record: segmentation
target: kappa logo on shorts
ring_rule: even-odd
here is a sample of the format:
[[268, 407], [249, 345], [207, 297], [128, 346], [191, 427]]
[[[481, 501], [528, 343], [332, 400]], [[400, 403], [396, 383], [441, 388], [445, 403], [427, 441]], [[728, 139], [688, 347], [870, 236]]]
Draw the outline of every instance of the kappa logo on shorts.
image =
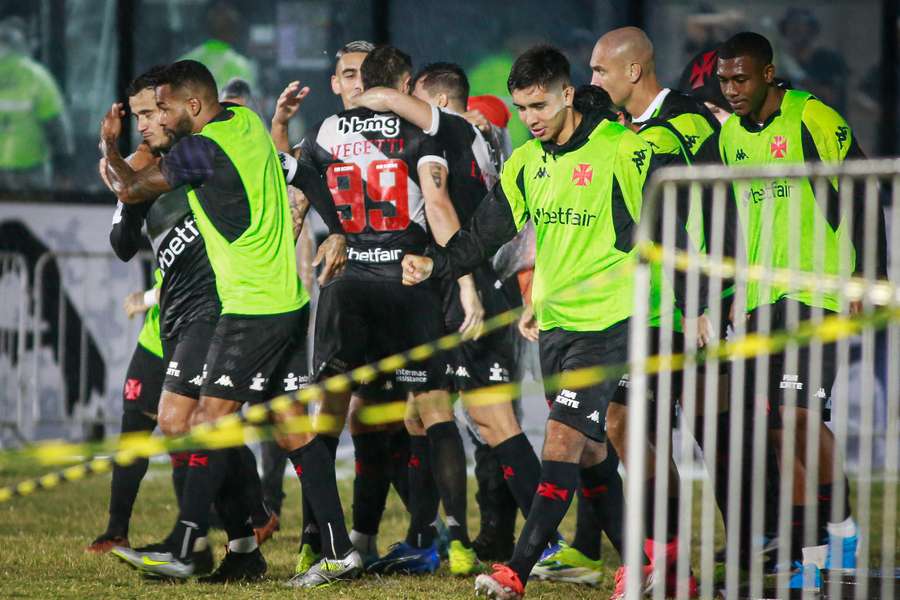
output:
[[448, 364], [447, 365], [447, 366], [445, 374], [448, 375], [453, 375], [454, 373], [454, 369], [452, 365]]
[[803, 383], [799, 381], [799, 376], [790, 374], [783, 374], [782, 380], [779, 387], [782, 389], [790, 389], [803, 390]]
[[136, 401], [140, 396], [142, 388], [142, 383], [140, 379], [130, 378], [126, 380], [124, 387], [124, 398], [128, 401]]
[[555, 399], [555, 402], [559, 403], [574, 409], [578, 409], [580, 405], [580, 401], [576, 400], [577, 396], [577, 393], [566, 389], [562, 389]]
[[455, 373], [457, 377], [461, 377], [470, 378], [470, 375], [467, 369], [463, 366], [459, 366], [456, 370], [456, 372]]
[[179, 363], [176, 361], [170, 361], [166, 373], [167, 375], [175, 377], [181, 377], [181, 371], [179, 368]]
[[233, 382], [229, 375], [224, 374], [218, 378], [215, 382], [215, 384], [224, 387], [234, 387]]
[[297, 376], [292, 372], [290, 372], [287, 377], [283, 379], [284, 385], [284, 391], [294, 391], [298, 390], [300, 385], [303, 385], [307, 384], [309, 379], [308, 376]]
[[599, 411], [595, 410], [586, 417], [587, 419], [599, 424], [600, 420], [600, 416]]
[[262, 372], [258, 372], [255, 377], [252, 378], [252, 382], [248, 389], [256, 391], [263, 391], [265, 385], [268, 380], [268, 378], [262, 376]]
[[816, 397], [820, 399], [824, 399], [828, 396], [824, 388], [820, 387], [816, 393]]
[[423, 370], [397, 369], [395, 372], [395, 378], [397, 381], [409, 383], [425, 383], [428, 379], [428, 372]]
[[198, 387], [201, 386], [206, 379], [207, 375], [207, 365], [208, 364], [204, 363], [202, 373], [197, 375], [188, 382]]
[[499, 365], [496, 361], [490, 369], [489, 381], [508, 382], [509, 380], [509, 375], [507, 370]]

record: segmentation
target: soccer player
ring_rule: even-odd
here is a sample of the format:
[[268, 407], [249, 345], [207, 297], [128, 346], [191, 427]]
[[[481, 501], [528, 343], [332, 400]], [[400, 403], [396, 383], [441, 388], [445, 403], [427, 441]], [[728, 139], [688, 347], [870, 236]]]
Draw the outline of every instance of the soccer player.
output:
[[[369, 89], [356, 99], [356, 104], [378, 111], [389, 110], [421, 127], [445, 148], [449, 173], [449, 194], [461, 223], [465, 226], [497, 179], [490, 147], [479, 131], [461, 115], [466, 111], [469, 87], [465, 72], [457, 65], [449, 63], [433, 63], [423, 68], [415, 77], [411, 96], [394, 89], [382, 88]], [[447, 373], [453, 380], [453, 387], [460, 395], [470, 418], [476, 424], [479, 436], [490, 447], [500, 463], [505, 481], [523, 514], [527, 516], [540, 474], [540, 463], [526, 436], [521, 429], [510, 398], [477, 390], [510, 381], [510, 374], [515, 372], [513, 348], [508, 336], [514, 333], [510, 328], [505, 328], [477, 340], [467, 342], [448, 353]], [[473, 275], [488, 318], [510, 309], [501, 284], [488, 259], [474, 271]], [[444, 280], [442, 286], [445, 326], [448, 331], [459, 330], [464, 318], [458, 285], [453, 280]], [[401, 545], [382, 560], [402, 560], [410, 551]]]
[[[628, 320], [632, 310], [633, 282], [626, 270], [636, 258], [631, 234], [640, 217], [642, 189], [653, 151], [635, 134], [609, 119], [614, 116], [599, 110], [582, 114], [573, 109], [574, 89], [570, 82], [568, 61], [557, 49], [541, 45], [525, 52], [515, 62], [507, 83], [521, 118], [536, 139], [518, 148], [505, 164], [499, 183], [474, 215], [469, 228], [457, 232], [444, 248], [430, 248], [433, 257], [407, 256], [404, 260], [404, 284], [419, 284], [430, 276], [458, 275], [472, 269], [519, 231], [530, 217], [534, 222], [537, 240], [533, 301], [539, 334], [542, 367], [545, 377], [579, 368], [627, 362]], [[605, 413], [618, 381], [606, 381], [576, 390], [560, 387], [549, 394], [553, 401], [545, 435], [540, 482], [527, 520], [509, 563], [494, 565], [494, 573], [476, 578], [476, 591], [495, 598], [522, 598], [526, 579], [564, 516], [576, 488], [581, 465], [603, 462]]]
[[[151, 433], [156, 426], [156, 413], [165, 371], [159, 326], [158, 285], [145, 292], [137, 292], [128, 296], [125, 305], [129, 318], [140, 312], [146, 312], [144, 323], [127, 370], [123, 391], [123, 408], [121, 431], [123, 436], [140, 432]], [[105, 531], [86, 547], [86, 551], [94, 553], [106, 553], [116, 546], [129, 547], [128, 535], [130, 518], [140, 484], [148, 468], [149, 459], [139, 458], [127, 466], [114, 463], [110, 491], [108, 526]], [[110, 234], [112, 242], [116, 237], [116, 222]], [[118, 251], [118, 245], [113, 241], [113, 248]]]
[[[174, 189], [189, 185], [187, 196], [197, 231], [203, 238], [222, 308], [206, 356], [206, 376], [201, 376], [201, 398], [191, 417], [191, 424], [208, 423], [238, 410], [243, 402], [257, 403], [268, 399], [281, 390], [276, 387], [290, 373], [306, 375], [304, 342], [308, 319], [308, 296], [297, 278], [292, 231], [292, 220], [280, 160], [262, 123], [253, 111], [236, 105], [223, 107], [218, 101], [216, 85], [208, 70], [196, 61], [177, 61], [165, 70], [155, 88], [161, 123], [178, 141], [162, 159], [136, 171], [115, 150], [120, 128], [121, 105], [113, 104], [101, 127], [101, 149], [109, 164], [110, 178], [124, 204], [147, 203]], [[116, 555], [150, 573], [184, 579], [196, 570], [189, 552], [194, 540], [207, 534], [210, 502], [224, 489], [238, 495], [243, 475], [233, 467], [241, 464], [239, 449], [193, 451], [188, 458], [188, 470], [178, 523], [164, 543], [141, 552], [117, 548]], [[259, 578], [267, 569], [251, 527], [236, 514], [223, 515], [230, 543], [219, 580]], [[316, 475], [319, 454], [301, 451], [296, 436], [282, 432], [281, 441], [290, 450], [293, 463]], [[327, 192], [316, 174], [300, 169], [295, 177], [314, 206], [328, 201]], [[331, 224], [337, 235], [324, 242], [338, 255], [343, 254], [343, 238], [335, 217]]]
[[[717, 73], [721, 88], [735, 114], [723, 126], [718, 145], [723, 163], [738, 166], [782, 165], [821, 161], [835, 163], [864, 156], [850, 126], [837, 112], [806, 92], [782, 89], [775, 84], [772, 46], [766, 38], [750, 31], [734, 35], [718, 51]], [[821, 359], [821, 381], [816, 389], [809, 386], [813, 366], [808, 346], [798, 349], [797, 370], [789, 373], [786, 352], [769, 356], [768, 384], [769, 424], [780, 443], [786, 435], [795, 435], [796, 462], [781, 469], [794, 468], [791, 559], [830, 569], [855, 568], [858, 534], [846, 493], [842, 505], [832, 504], [833, 482], [844, 474], [834, 468], [837, 450], [832, 432], [821, 421], [819, 410], [809, 410], [829, 396], [837, 370], [836, 344], [823, 344]], [[865, 204], [860, 197], [853, 202], [853, 228], [839, 207], [838, 195], [843, 184], [837, 179], [831, 179], [822, 199], [808, 177], [788, 180], [741, 182], [733, 184], [738, 215], [737, 228], [745, 241], [748, 264], [837, 275], [862, 274], [867, 261], [865, 236]], [[746, 291], [747, 329], [752, 332], [763, 325], [761, 315], [771, 317], [771, 330], [786, 330], [798, 317], [801, 321], [846, 311], [856, 314], [862, 307], [854, 301], [847, 305], [836, 292], [813, 293], [786, 285], [766, 285], [749, 281]], [[818, 429], [818, 489], [805, 489], [806, 439], [809, 430]], [[885, 247], [883, 214], [878, 210], [876, 256], [872, 258], [877, 271], [866, 276], [885, 276]], [[818, 502], [818, 530], [811, 546], [804, 538], [804, 504]], [[784, 431], [782, 425], [785, 397], [790, 392], [796, 397], [796, 431]], [[756, 365], [748, 363], [748, 382]], [[802, 583], [802, 576], [792, 578], [792, 585]]]
[[[440, 295], [430, 286], [411, 290], [402, 286], [400, 262], [405, 253], [422, 253], [431, 236], [442, 244], [460, 227], [458, 218], [447, 192], [447, 164], [442, 147], [430, 136], [394, 114], [356, 108], [327, 117], [301, 144], [301, 162], [310, 164], [326, 178], [349, 241], [348, 266], [341, 276], [322, 288], [317, 309], [314, 366], [317, 378], [346, 371], [365, 363], [436, 339], [444, 333]], [[410, 498], [411, 525], [407, 540], [428, 557], [422, 561], [423, 569], [433, 571], [439, 562], [433, 543], [434, 506], [422, 491], [419, 478], [432, 472], [448, 519], [451, 541], [449, 551], [451, 573], [469, 574], [478, 566], [467, 533], [465, 455], [448, 393], [442, 389], [444, 365], [437, 356], [395, 370], [392, 375], [399, 388], [412, 392], [407, 421], [410, 434], [415, 438], [411, 445]], [[406, 91], [411, 73], [411, 58], [395, 48], [386, 45], [370, 51], [360, 68], [364, 89], [380, 86]], [[478, 330], [482, 308], [471, 276], [460, 278], [460, 298], [466, 317], [460, 329], [467, 334]], [[334, 445], [349, 403], [349, 393], [327, 394], [321, 412], [337, 419], [339, 427], [320, 433], [315, 439], [332, 437]], [[330, 576], [315, 565], [297, 583], [304, 586]], [[416, 451], [419, 442], [427, 447], [431, 468]], [[425, 434], [417, 436], [410, 422], [420, 422]], [[314, 513], [318, 513], [320, 498], [310, 497]]]
[[[354, 447], [355, 463], [352, 510], [353, 524], [350, 537], [367, 567], [377, 560], [377, 535], [391, 483], [406, 506], [408, 502], [408, 484], [407, 467], [409, 456], [409, 436], [402, 422], [387, 423], [375, 426], [362, 423], [359, 418], [360, 410], [365, 406], [406, 399], [403, 392], [390, 377], [382, 376], [374, 382], [362, 384], [352, 393], [348, 417], [350, 432]], [[340, 98], [344, 110], [353, 109], [356, 96], [362, 93], [361, 64], [374, 45], [364, 40], [356, 40], [343, 45], [336, 53], [335, 71], [331, 78], [331, 91]], [[309, 87], [301, 87], [299, 80], [288, 84], [278, 99], [272, 121], [271, 133], [279, 150], [300, 156], [300, 146], [291, 148], [288, 136], [288, 123], [297, 113], [303, 100], [309, 94]], [[306, 499], [303, 500], [303, 532], [295, 570], [295, 574], [302, 575], [321, 558], [321, 540]], [[433, 481], [429, 481], [436, 513], [439, 500]], [[441, 525], [439, 532], [446, 534], [446, 529]]]

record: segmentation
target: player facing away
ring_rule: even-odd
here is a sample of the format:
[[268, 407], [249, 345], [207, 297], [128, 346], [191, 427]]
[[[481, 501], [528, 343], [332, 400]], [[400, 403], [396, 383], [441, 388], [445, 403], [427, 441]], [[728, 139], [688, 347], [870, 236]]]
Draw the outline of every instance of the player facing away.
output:
[[[466, 225], [498, 178], [491, 157], [491, 149], [479, 130], [463, 117], [467, 105], [469, 86], [465, 73], [459, 66], [449, 63], [433, 63], [425, 67], [416, 75], [411, 96], [390, 88], [369, 88], [355, 102], [375, 110], [390, 110], [424, 129], [427, 134], [434, 136], [445, 149], [448, 163], [450, 196], [462, 224]], [[453, 389], [458, 391], [470, 418], [475, 423], [480, 436], [489, 446], [502, 467], [505, 481], [523, 514], [527, 516], [540, 473], [540, 463], [518, 422], [510, 396], [491, 393], [483, 388], [510, 381], [515, 359], [508, 336], [516, 333], [509, 329], [501, 329], [477, 340], [469, 341], [448, 353], [446, 373], [453, 377]], [[508, 310], [509, 306], [490, 261], [486, 261], [472, 273], [489, 317]], [[445, 325], [449, 332], [458, 329], [464, 321], [464, 312], [459, 304], [459, 291], [453, 280], [443, 280], [442, 289]], [[384, 563], [412, 560], [415, 549], [401, 545], [383, 559]]]
[[[317, 311], [313, 367], [318, 378], [346, 371], [376, 359], [438, 339], [443, 333], [441, 302], [437, 289], [431, 286], [411, 290], [401, 284], [401, 260], [406, 253], [421, 253], [432, 238], [444, 244], [460, 225], [447, 192], [447, 164], [442, 147], [431, 136], [394, 114], [356, 108], [327, 117], [301, 144], [301, 163], [310, 164], [325, 177], [348, 238], [348, 264], [343, 273], [322, 288]], [[451, 572], [462, 574], [473, 572], [477, 563], [467, 533], [465, 455], [443, 379], [444, 364], [438, 355], [424, 361], [399, 368], [392, 374], [397, 386], [412, 393], [407, 420], [422, 421], [434, 478], [446, 513], [451, 539], [449, 553]], [[372, 49], [361, 66], [363, 88], [382, 86], [406, 90], [411, 72], [410, 57], [395, 48], [385, 46]], [[409, 495], [411, 523], [408, 541], [432, 554], [434, 505], [411, 476]], [[477, 314], [481, 309], [471, 276], [460, 280], [461, 301], [472, 328], [481, 324]], [[321, 413], [339, 420], [345, 418], [350, 393], [326, 394]], [[335, 576], [316, 565], [297, 581], [300, 586], [326, 581]], [[319, 499], [309, 497], [317, 517]], [[321, 432], [317, 438], [332, 437]]]
[[[786, 435], [794, 435], [797, 452], [794, 465], [782, 465], [782, 469], [793, 468], [791, 556], [795, 566], [835, 569], [855, 569], [858, 531], [851, 514], [847, 480], [839, 466], [839, 452], [832, 431], [822, 423], [820, 407], [830, 395], [837, 371], [836, 344], [822, 345], [820, 384], [812, 388], [810, 379], [815, 369], [808, 346], [800, 348], [794, 373], [785, 353], [769, 356], [767, 394], [770, 411], [768, 420], [779, 451]], [[864, 156], [849, 124], [834, 110], [805, 91], [780, 89], [775, 83], [772, 47], [766, 38], [750, 31], [734, 35], [718, 51], [717, 73], [722, 92], [735, 113], [724, 125], [718, 142], [722, 160], [726, 165], [747, 166], [791, 164], [822, 161], [835, 163]], [[769, 181], [740, 182], [733, 184], [737, 213], [737, 232], [745, 241], [748, 264], [845, 276], [886, 277], [886, 247], [883, 213], [878, 209], [874, 231], [867, 232], [864, 198], [854, 197], [852, 217], [839, 209], [843, 183], [838, 179], [830, 180], [822, 199], [810, 178], [792, 179], [789, 185]], [[817, 293], [784, 286], [748, 282], [746, 292], [747, 330], [754, 331], [765, 326], [761, 321], [768, 316], [771, 330], [783, 330], [798, 322], [847, 311], [854, 315], [862, 309], [859, 302], [846, 303], [838, 293]], [[817, 490], [805, 487], [808, 459], [805, 455], [808, 431], [819, 430]], [[796, 403], [796, 431], [783, 428], [786, 395], [793, 393]], [[805, 506], [817, 506], [815, 539], [804, 539]], [[832, 502], [833, 484], [840, 476], [844, 478], [842, 503]], [[868, 256], [864, 236], [875, 235], [876, 256]], [[803, 586], [804, 580], [799, 571], [791, 580], [791, 586]], [[748, 377], [752, 377], [756, 364], [748, 363]], [[748, 403], [752, 402], [753, 386], [748, 386]]]
[[[348, 417], [355, 462], [352, 509], [352, 528], [349, 536], [367, 568], [377, 559], [377, 535], [389, 491], [392, 483], [405, 506], [408, 502], [408, 471], [410, 438], [402, 421], [375, 425], [363, 423], [359, 416], [361, 410], [367, 406], [405, 399], [405, 393], [396, 386], [392, 378], [383, 375], [374, 381], [361, 384], [352, 393]], [[345, 44], [336, 52], [334, 73], [331, 77], [331, 91], [340, 98], [344, 111], [355, 107], [355, 100], [362, 92], [361, 64], [374, 45], [364, 40], [357, 40]], [[292, 149], [288, 137], [288, 122], [298, 112], [304, 99], [310, 91], [295, 80], [287, 85], [278, 99], [272, 121], [272, 136], [278, 149], [299, 156], [299, 145]], [[303, 574], [322, 557], [320, 536], [308, 502], [303, 500], [303, 531], [294, 574]], [[436, 519], [442, 534], [439, 544], [442, 555], [446, 556], [446, 528]], [[424, 480], [432, 489], [431, 494], [436, 514], [439, 500], [433, 481]], [[341, 432], [337, 431], [326, 438], [329, 442]], [[419, 454], [427, 460], [420, 447]]]
[[[580, 368], [627, 361], [628, 320], [632, 311], [633, 282], [627, 270], [636, 257], [631, 235], [640, 215], [643, 187], [652, 153], [649, 145], [601, 111], [579, 112], [573, 108], [574, 88], [570, 85], [568, 60], [556, 49], [540, 45], [522, 54], [511, 69], [508, 85], [520, 115], [536, 139], [517, 149], [505, 164], [500, 181], [473, 217], [470, 227], [457, 233], [443, 249], [431, 248], [432, 258], [413, 256], [404, 258], [404, 283], [418, 284], [432, 275], [457, 274], [470, 270], [516, 234], [530, 217], [535, 224], [537, 243], [533, 296], [536, 324], [540, 331], [541, 364], [545, 377]], [[564, 516], [574, 494], [582, 461], [601, 459], [606, 409], [619, 382], [607, 381], [584, 388], [547, 390], [553, 401], [545, 435], [540, 482], [529, 515], [510, 562], [496, 565], [493, 573], [476, 578], [476, 592], [497, 598], [522, 598], [527, 577]]]
[[[160, 162], [136, 171], [123, 160], [114, 147], [121, 129], [119, 104], [112, 107], [101, 127], [101, 149], [109, 164], [110, 178], [123, 203], [134, 204], [150, 201], [171, 190], [189, 184], [188, 198], [197, 229], [203, 237], [222, 307], [206, 357], [207, 375], [203, 380], [199, 403], [191, 418], [194, 426], [236, 412], [244, 402], [261, 403], [281, 391], [276, 386], [291, 373], [306, 375], [305, 336], [308, 320], [308, 295], [297, 278], [292, 221], [281, 162], [259, 117], [246, 107], [219, 104], [215, 82], [206, 67], [194, 61], [180, 61], [168, 67], [156, 89], [162, 124], [179, 140]], [[207, 534], [210, 502], [221, 492], [239, 493], [243, 475], [233, 467], [240, 462], [237, 449], [196, 450], [189, 455], [187, 477], [177, 525], [163, 543], [141, 551], [117, 549], [119, 557], [147, 572], [174, 578], [188, 578], [195, 570], [190, 553], [194, 540]], [[228, 570], [258, 575], [266, 569], [246, 514], [223, 515], [229, 540]], [[303, 448], [299, 438], [283, 432], [280, 439], [294, 463], [313, 473], [315, 482], [334, 477], [333, 469], [315, 472], [322, 461], [316, 450], [328, 455], [327, 448]], [[293, 178], [314, 206], [329, 202], [327, 190], [315, 173], [299, 168]], [[339, 508], [337, 517], [324, 516], [343, 527]], [[333, 219], [332, 230], [339, 232], [340, 224]]]

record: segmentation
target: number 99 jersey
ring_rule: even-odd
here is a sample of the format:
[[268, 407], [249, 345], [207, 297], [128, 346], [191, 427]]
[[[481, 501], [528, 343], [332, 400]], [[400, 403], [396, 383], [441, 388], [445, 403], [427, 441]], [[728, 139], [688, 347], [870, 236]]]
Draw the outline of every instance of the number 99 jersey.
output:
[[344, 277], [356, 279], [402, 280], [401, 261], [405, 253], [422, 254], [429, 241], [424, 202], [418, 175], [418, 166], [433, 162], [447, 167], [444, 150], [436, 139], [392, 113], [377, 113], [364, 108], [356, 108], [327, 117], [299, 144], [302, 151], [301, 161], [307, 161], [325, 178], [347, 238], [348, 262]]

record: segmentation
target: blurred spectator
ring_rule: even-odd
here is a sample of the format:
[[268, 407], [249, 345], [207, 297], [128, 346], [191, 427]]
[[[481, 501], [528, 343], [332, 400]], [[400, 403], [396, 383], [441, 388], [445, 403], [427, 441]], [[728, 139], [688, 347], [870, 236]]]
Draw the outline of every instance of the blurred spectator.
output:
[[685, 40], [683, 50], [687, 56], [693, 56], [704, 50], [716, 47], [742, 28], [745, 16], [737, 9], [723, 10], [718, 10], [712, 6], [705, 4], [701, 4], [685, 18]]
[[251, 88], [255, 88], [257, 83], [257, 69], [253, 61], [237, 52], [233, 47], [240, 40], [242, 29], [242, 19], [236, 9], [226, 2], [214, 2], [207, 11], [207, 27], [210, 38], [199, 46], [187, 52], [178, 60], [191, 59], [201, 62], [211, 71], [220, 89], [233, 78], [243, 79]]
[[808, 91], [841, 113], [846, 113], [846, 82], [849, 70], [841, 55], [832, 50], [816, 46], [816, 39], [820, 31], [820, 23], [812, 11], [808, 9], [792, 7], [788, 9], [779, 23], [779, 31], [784, 42], [786, 51], [781, 58], [779, 65], [780, 73], [792, 81], [797, 87]]
[[[886, 72], [896, 80], [900, 82], [900, 62], [894, 64], [892, 68], [885, 68], [884, 64], [880, 62], [873, 65], [864, 76], [856, 93], [854, 99], [866, 113], [873, 115], [877, 118], [881, 116], [881, 105], [883, 78]], [[900, 54], [900, 20], [897, 20], [897, 32], [898, 54]], [[897, 102], [894, 108], [895, 114], [900, 115], [900, 94], [898, 94]], [[900, 153], [900, 146], [894, 149], [895, 153]], [[898, 134], [900, 134], [900, 122], [898, 122]]]
[[14, 190], [45, 189], [50, 186], [52, 167], [64, 164], [64, 159], [73, 153], [73, 143], [62, 95], [51, 74], [29, 56], [24, 21], [16, 16], [0, 21], [0, 189]]
[[219, 98], [220, 102], [230, 102], [248, 107], [261, 116], [258, 104], [252, 92], [251, 86], [244, 80], [236, 77], [229, 80], [220, 90]]

